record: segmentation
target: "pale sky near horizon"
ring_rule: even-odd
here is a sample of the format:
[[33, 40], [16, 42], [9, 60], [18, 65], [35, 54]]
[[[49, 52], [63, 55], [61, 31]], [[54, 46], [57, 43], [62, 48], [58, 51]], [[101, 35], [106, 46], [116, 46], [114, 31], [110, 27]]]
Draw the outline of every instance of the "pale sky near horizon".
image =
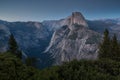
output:
[[111, 18], [120, 18], [120, 0], [0, 0], [0, 18], [1, 20], [14, 21], [36, 21], [51, 20], [55, 20], [63, 18], [68, 16], [72, 14], [70, 13], [77, 11], [77, 12], [81, 12], [85, 17], [87, 19], [94, 20], [94, 19]]

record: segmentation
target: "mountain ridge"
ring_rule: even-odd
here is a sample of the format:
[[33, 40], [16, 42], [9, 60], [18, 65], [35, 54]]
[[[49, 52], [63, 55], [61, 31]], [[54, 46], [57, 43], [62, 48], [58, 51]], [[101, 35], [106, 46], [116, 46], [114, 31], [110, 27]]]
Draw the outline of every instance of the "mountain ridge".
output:
[[[92, 39], [94, 39], [95, 36], [91, 36], [94, 35], [98, 35], [102, 36], [102, 34], [105, 28], [106, 28], [110, 31], [111, 37], [115, 32], [118, 36], [118, 39], [120, 39], [120, 25], [116, 23], [112, 22], [102, 21], [89, 21], [84, 18], [85, 17], [80, 17], [81, 18], [71, 20], [71, 18], [73, 15], [71, 13], [71, 15], [63, 19], [57, 20], [52, 20], [40, 22], [29, 21], [27, 22], [14, 22], [0, 21], [0, 35], [2, 35], [0, 38], [0, 42], [6, 44], [4, 45], [0, 45], [0, 51], [6, 51], [7, 49], [7, 42], [11, 33], [13, 34], [21, 50], [29, 57], [33, 57], [37, 58], [38, 62], [37, 64], [45, 64], [44, 67], [46, 67], [48, 63], [48, 61], [47, 59], [51, 57], [51, 58], [55, 58], [55, 57], [56, 53], [52, 53], [48, 50], [52, 50], [53, 49], [53, 51], [57, 49], [57, 45], [58, 47], [62, 46], [66, 46], [65, 48], [68, 53], [69, 51], [68, 52], [67, 48], [71, 48], [72, 51], [72, 49], [70, 45], [69, 47], [66, 45], [70, 44], [73, 45], [73, 44], [80, 45], [85, 45], [85, 41], [89, 42], [90, 43], [94, 43]], [[74, 53], [72, 54], [70, 50], [70, 53], [71, 54], [68, 54], [60, 59], [61, 58], [57, 58], [59, 59], [57, 64], [61, 63], [61, 59], [63, 61], [68, 61], [72, 59], [74, 58], [68, 57], [71, 55], [77, 55], [77, 50], [79, 53], [79, 50], [77, 48], [81, 46], [76, 46], [78, 47], [73, 47], [73, 49], [76, 48], [75, 54]], [[62, 52], [64, 52], [63, 55], [64, 55], [65, 51], [63, 51], [62, 47], [61, 48], [62, 51], [57, 50], [62, 54]], [[54, 50], [53, 48], [50, 47], [53, 46], [54, 41], [55, 43], [56, 47], [54, 45]], [[83, 20], [84, 25], [80, 25], [83, 22], [78, 20]], [[52, 38], [55, 38], [55, 36], [58, 36], [58, 38], [54, 39]], [[87, 45], [86, 48], [87, 50], [87, 47], [90, 47], [90, 45]], [[79, 54], [79, 58], [75, 57], [80, 60], [80, 55]], [[59, 41], [56, 42], [56, 39], [61, 41], [57, 42]], [[80, 14], [79, 16], [81, 15], [81, 12], [76, 14]], [[45, 52], [48, 52], [47, 54], [43, 53]], [[56, 43], [58, 42], [59, 44], [60, 45], [56, 44]], [[63, 44], [64, 42], [68, 44]], [[51, 46], [48, 44], [52, 44], [52, 45]], [[3, 30], [2, 28], [1, 26], [3, 26]], [[52, 43], [52, 39], [53, 39], [53, 43]], [[88, 48], [88, 52], [90, 51]], [[51, 53], [50, 55], [49, 53], [49, 51]], [[55, 55], [53, 57], [53, 54], [55, 54]], [[79, 25], [76, 24], [77, 22]], [[80, 35], [83, 34], [84, 36]], [[80, 37], [81, 39], [77, 38]], [[5, 29], [6, 27], [7, 29], [7, 30]], [[96, 48], [95, 52], [97, 50]], [[94, 54], [97, 55], [97, 54], [98, 53]], [[89, 55], [84, 56], [85, 57]], [[56, 56], [57, 57], [59, 57], [60, 56]], [[88, 38], [83, 38], [86, 37]], [[96, 46], [98, 45], [97, 43]], [[73, 13], [75, 13], [74, 11]], [[95, 46], [94, 44], [93, 46]], [[81, 48], [80, 50], [82, 50]], [[70, 59], [68, 58], [72, 58]], [[5, 34], [6, 33], [8, 34]], [[8, 36], [5, 36], [6, 35]], [[74, 36], [71, 36], [72, 35]], [[61, 36], [63, 37], [60, 37]], [[68, 38], [70, 39], [67, 39]]]

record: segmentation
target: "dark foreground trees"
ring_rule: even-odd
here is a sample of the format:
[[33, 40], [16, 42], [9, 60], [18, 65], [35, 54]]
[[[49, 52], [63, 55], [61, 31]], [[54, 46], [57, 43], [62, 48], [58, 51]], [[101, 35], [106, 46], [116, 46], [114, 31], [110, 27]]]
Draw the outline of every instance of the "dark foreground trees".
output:
[[35, 74], [37, 74], [37, 72], [34, 68], [30, 67], [28, 67], [24, 64], [22, 63], [20, 59], [19, 59], [14, 55], [10, 53], [1, 53], [0, 56], [0, 80], [35, 80]]
[[0, 54], [0, 80], [120, 80], [120, 62], [119, 62], [112, 60], [105, 58], [107, 59], [95, 60], [97, 61], [87, 60], [79, 60], [81, 61], [74, 60], [68, 63], [64, 63], [63, 65], [59, 66], [53, 66], [53, 67], [41, 70], [38, 70], [34, 68], [26, 66], [26, 65], [22, 63], [20, 59], [19, 59], [15, 56], [9, 53], [2, 53], [4, 54]]
[[102, 43], [100, 45], [99, 52], [99, 56], [100, 60], [102, 58], [108, 58], [113, 60], [117, 60], [120, 61], [120, 45], [118, 40], [117, 39], [116, 35], [114, 33], [114, 35], [111, 39], [109, 36], [109, 31], [106, 29], [104, 33], [104, 35]]
[[29, 66], [35, 67], [36, 62], [37, 62], [36, 58], [27, 57], [25, 61], [25, 63], [28, 67]]
[[100, 45], [99, 54], [99, 58], [106, 58], [110, 56], [111, 51], [110, 47], [111, 47], [109, 33], [110, 32], [106, 29], [104, 32], [104, 35], [102, 43]]
[[79, 61], [75, 60], [69, 63], [66, 63], [61, 66], [57, 67], [53, 67], [48, 69], [42, 70], [39, 75], [41, 76], [40, 79], [45, 80], [120, 80], [120, 62], [118, 62], [108, 59], [101, 59], [103, 60], [91, 61], [83, 60]]
[[19, 58], [21, 59], [22, 57], [22, 53], [19, 49], [18, 45], [13, 35], [14, 34], [11, 34], [9, 40], [9, 44], [8, 42], [9, 46], [9, 50], [8, 51], [15, 55]]
[[59, 66], [55, 66], [41, 70], [38, 70], [32, 67], [30, 67], [32, 62], [31, 60], [28, 60], [28, 64], [27, 65], [22, 63], [21, 60], [12, 53], [6, 53], [0, 54], [0, 80], [120, 80], [120, 70], [119, 51], [119, 47], [120, 47], [116, 37], [115, 34], [111, 40], [109, 37], [109, 32], [106, 30], [104, 34], [105, 35], [103, 41], [100, 46], [100, 53], [99, 57], [101, 57], [97, 60], [79, 60], [81, 61], [74, 60], [70, 62], [66, 63], [63, 63], [63, 64]]
[[118, 40], [117, 39], [116, 35], [115, 34], [111, 40], [111, 56], [112, 58], [110, 59], [119, 60], [120, 62], [120, 45]]

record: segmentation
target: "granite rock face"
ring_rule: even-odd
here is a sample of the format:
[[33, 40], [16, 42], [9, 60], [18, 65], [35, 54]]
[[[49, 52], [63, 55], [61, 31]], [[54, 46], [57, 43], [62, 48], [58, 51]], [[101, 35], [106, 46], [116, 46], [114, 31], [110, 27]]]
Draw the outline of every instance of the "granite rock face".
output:
[[94, 31], [90, 30], [87, 24], [85, 19], [84, 18], [81, 13], [76, 12], [71, 15], [73, 16], [68, 17], [66, 20], [66, 22], [69, 22], [69, 24], [66, 24], [59, 29], [55, 31], [53, 35], [50, 43], [48, 47], [45, 52], [51, 54], [55, 60], [55, 64], [60, 64], [65, 61], [70, 61], [74, 59], [79, 59], [77, 60], [84, 59], [96, 59], [98, 54], [97, 52], [98, 50], [98, 43], [100, 42], [101, 36], [100, 34]]
[[55, 31], [58, 29], [59, 29], [63, 26], [65, 25], [69, 25], [76, 24], [76, 23], [82, 25], [86, 27], [88, 27], [88, 25], [85, 20], [84, 16], [79, 12], [73, 12], [72, 15], [69, 16], [63, 19], [57, 20], [44, 21], [41, 23], [49, 29], [49, 30], [54, 32]]
[[80, 12], [73, 12], [71, 17], [69, 17], [70, 21], [70, 25], [75, 24], [81, 25], [85, 27], [89, 27], [88, 26], [87, 22], [86, 22], [84, 17], [83, 16]]

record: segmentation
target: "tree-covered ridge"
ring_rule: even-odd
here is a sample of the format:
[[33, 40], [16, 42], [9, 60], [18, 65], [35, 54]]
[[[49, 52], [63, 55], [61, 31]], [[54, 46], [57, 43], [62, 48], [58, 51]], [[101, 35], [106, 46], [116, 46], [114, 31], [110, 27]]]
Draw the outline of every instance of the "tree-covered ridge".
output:
[[10, 52], [2, 53], [0, 55], [0, 80], [120, 80], [120, 45], [118, 41], [116, 36], [114, 35], [111, 39], [109, 36], [109, 31], [105, 29], [104, 36], [102, 43], [100, 44], [99, 55], [99, 59], [95, 60], [79, 60], [81, 61], [74, 60], [70, 62], [66, 62], [59, 66], [55, 66], [47, 68], [42, 70], [38, 70], [32, 67], [30, 67], [32, 62], [32, 61], [28, 59], [27, 64], [23, 64], [19, 57], [17, 57], [14, 53]]
[[34, 77], [36, 72], [35, 73], [36, 70], [34, 68], [26, 66], [26, 65], [22, 63], [20, 59], [19, 59], [14, 55], [10, 53], [6, 52], [8, 53], [1, 53], [0, 56], [0, 80], [33, 80], [36, 78]]
[[109, 32], [107, 29], [104, 31], [104, 35], [102, 43], [100, 44], [99, 51], [99, 56], [97, 56], [101, 59], [102, 58], [108, 58], [114, 60], [120, 61], [120, 44], [118, 40], [117, 39], [116, 35], [114, 34], [115, 35], [111, 38], [110, 39]]
[[22, 61], [13, 55], [9, 53], [3, 53], [5, 54], [0, 54], [0, 80], [119, 80], [120, 78], [120, 62], [112, 60], [105, 58], [107, 59], [102, 59], [94, 61], [80, 60], [81, 61], [74, 60], [68, 63], [64, 63], [64, 64], [60, 66], [56, 66], [49, 68], [41, 70], [37, 70], [34, 68], [27, 66], [21, 62]]
[[119, 80], [120, 78], [120, 62], [116, 62], [108, 59], [101, 59], [103, 60], [91, 61], [83, 60], [79, 61], [75, 60], [69, 63], [66, 63], [61, 66], [57, 67], [55, 67], [48, 69], [43, 70], [40, 75], [43, 77], [40, 79], [45, 80]]

